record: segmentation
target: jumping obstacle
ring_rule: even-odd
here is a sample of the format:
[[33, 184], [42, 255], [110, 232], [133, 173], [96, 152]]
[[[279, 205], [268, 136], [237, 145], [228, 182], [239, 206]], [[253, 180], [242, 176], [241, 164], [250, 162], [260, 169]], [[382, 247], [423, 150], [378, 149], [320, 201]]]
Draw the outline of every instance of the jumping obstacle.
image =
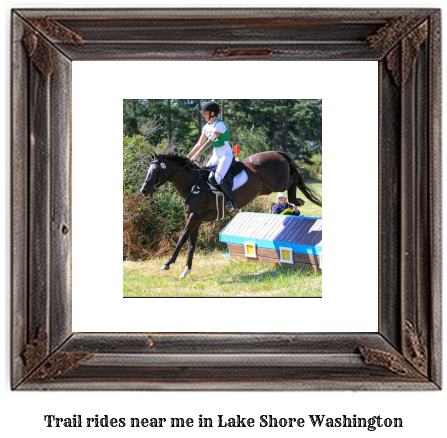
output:
[[290, 216], [260, 213], [240, 212], [233, 219], [222, 231], [219, 235], [219, 241], [227, 243], [231, 258], [241, 258], [251, 261], [256, 261], [278, 265], [289, 268], [302, 269], [310, 269], [319, 273], [322, 269], [322, 218]]

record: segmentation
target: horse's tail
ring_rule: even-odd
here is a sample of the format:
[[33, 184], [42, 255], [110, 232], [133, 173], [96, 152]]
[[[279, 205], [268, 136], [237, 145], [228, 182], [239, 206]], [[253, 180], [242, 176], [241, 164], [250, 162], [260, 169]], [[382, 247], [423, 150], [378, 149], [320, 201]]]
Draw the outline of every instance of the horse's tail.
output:
[[318, 206], [322, 207], [322, 200], [320, 194], [315, 190], [311, 187], [306, 184], [304, 177], [303, 171], [295, 165], [296, 175], [297, 181], [287, 190], [289, 195], [289, 191], [293, 191], [294, 196], [296, 200], [296, 186], [305, 196], [305, 197]]
[[288, 189], [288, 201], [293, 204], [298, 205], [296, 193], [297, 187], [303, 193], [306, 198], [315, 204], [321, 207], [322, 205], [322, 200], [320, 194], [312, 188], [306, 184], [303, 171], [298, 167], [290, 156], [286, 153], [281, 151], [276, 152], [288, 160], [291, 168], [290, 172], [292, 183]]

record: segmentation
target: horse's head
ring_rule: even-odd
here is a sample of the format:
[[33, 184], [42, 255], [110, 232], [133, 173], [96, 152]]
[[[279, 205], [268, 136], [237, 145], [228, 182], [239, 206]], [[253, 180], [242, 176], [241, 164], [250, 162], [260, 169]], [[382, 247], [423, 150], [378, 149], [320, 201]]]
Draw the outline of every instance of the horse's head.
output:
[[169, 177], [166, 171], [166, 165], [162, 157], [154, 153], [151, 155], [152, 161], [148, 171], [147, 176], [140, 191], [144, 197], [152, 196], [156, 189], [161, 185], [167, 182]]

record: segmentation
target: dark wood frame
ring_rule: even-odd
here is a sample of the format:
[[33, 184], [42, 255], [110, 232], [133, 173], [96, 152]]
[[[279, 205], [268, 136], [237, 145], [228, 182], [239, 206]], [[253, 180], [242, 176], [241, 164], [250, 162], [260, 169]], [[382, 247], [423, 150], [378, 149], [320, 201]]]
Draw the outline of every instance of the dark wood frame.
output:
[[[88, 10], [30, 9], [12, 11], [12, 307], [11, 388], [25, 390], [122, 390], [428, 390], [441, 388], [441, 62], [440, 9], [188, 9]], [[375, 333], [180, 333], [71, 333], [71, 61], [76, 60], [105, 60], [114, 60], [233, 60], [378, 60], [379, 90], [379, 181], [379, 331]], [[373, 213], [377, 200], [371, 200]]]

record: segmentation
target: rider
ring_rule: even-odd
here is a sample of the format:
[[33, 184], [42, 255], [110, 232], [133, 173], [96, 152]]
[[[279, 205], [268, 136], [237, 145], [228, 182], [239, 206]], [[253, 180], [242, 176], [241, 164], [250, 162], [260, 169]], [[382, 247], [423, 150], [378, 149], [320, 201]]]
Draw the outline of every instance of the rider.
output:
[[229, 210], [234, 210], [238, 208], [234, 200], [232, 189], [229, 183], [225, 177], [233, 159], [232, 149], [229, 134], [228, 124], [217, 117], [219, 113], [219, 106], [214, 102], [208, 102], [203, 105], [201, 111], [207, 121], [202, 130], [202, 134], [199, 140], [188, 155], [191, 161], [195, 161], [203, 152], [211, 146], [213, 147], [213, 153], [206, 166], [217, 166], [215, 170], [210, 173], [209, 179], [212, 184], [218, 185], [229, 201], [225, 208]]

